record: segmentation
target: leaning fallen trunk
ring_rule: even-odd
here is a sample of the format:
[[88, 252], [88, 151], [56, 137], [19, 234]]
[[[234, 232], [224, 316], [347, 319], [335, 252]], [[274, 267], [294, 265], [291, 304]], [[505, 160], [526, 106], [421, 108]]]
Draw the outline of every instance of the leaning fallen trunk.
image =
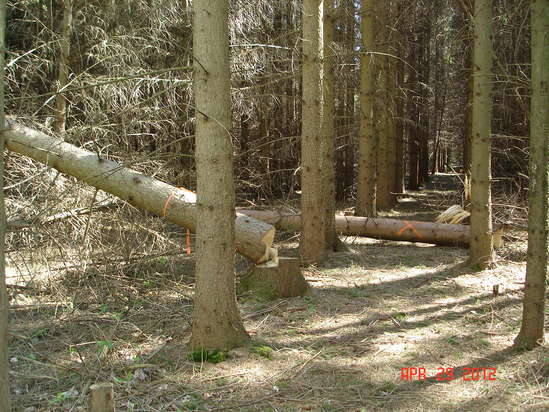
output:
[[[440, 245], [463, 246], [468, 246], [470, 233], [469, 226], [453, 224], [448, 224], [381, 218], [372, 218], [336, 215], [336, 231], [341, 234], [355, 236], [360, 236], [391, 240], [428, 243]], [[275, 211], [256, 210], [238, 209], [238, 212], [274, 225], [277, 229], [295, 231], [299, 231], [301, 227], [301, 219], [299, 214], [286, 214]]]
[[[196, 227], [197, 206], [195, 204], [196, 196], [193, 192], [177, 188], [106, 159], [97, 154], [90, 152], [11, 121], [9, 127], [5, 132], [6, 148], [50, 166], [63, 173], [68, 174], [97, 188], [116, 196], [140, 209], [146, 210], [163, 217], [179, 225], [194, 231]], [[238, 252], [256, 263], [266, 262], [276, 257], [276, 250], [271, 247], [274, 239], [275, 229], [270, 225], [243, 214], [237, 213], [235, 224], [236, 245]]]

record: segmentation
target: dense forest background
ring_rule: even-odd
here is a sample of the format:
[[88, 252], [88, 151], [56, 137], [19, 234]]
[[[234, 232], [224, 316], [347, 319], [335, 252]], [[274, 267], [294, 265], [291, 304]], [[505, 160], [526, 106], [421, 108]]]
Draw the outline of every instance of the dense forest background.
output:
[[[69, 81], [65, 94], [68, 104], [65, 140], [108, 151], [110, 155], [133, 163], [172, 183], [194, 189], [193, 154], [194, 113], [191, 83], [192, 49], [190, 3], [183, 1], [87, 1], [74, 4], [69, 60]], [[300, 188], [298, 175], [301, 96], [300, 2], [283, 0], [275, 2], [231, 2], [231, 40], [234, 144], [239, 201], [271, 200], [292, 194]], [[377, 108], [378, 118], [387, 109], [388, 115], [396, 119], [403, 142], [416, 141], [421, 159], [420, 184], [434, 171], [461, 170], [466, 156], [467, 115], [472, 35], [468, 1], [397, 1], [391, 10], [387, 53], [400, 62], [394, 111], [382, 101]], [[493, 174], [495, 184], [513, 194], [523, 195], [526, 182], [528, 115], [529, 43], [528, 1], [495, 1], [494, 51]], [[53, 128], [54, 96], [43, 96], [57, 90], [64, 6], [62, 1], [17, 1], [8, 7], [8, 113], [47, 130]], [[339, 201], [353, 199], [358, 125], [358, 54], [359, 48], [358, 5], [351, 0], [341, 0], [337, 6], [337, 32], [335, 40], [336, 70], [337, 192]], [[403, 153], [401, 168], [410, 156]]]

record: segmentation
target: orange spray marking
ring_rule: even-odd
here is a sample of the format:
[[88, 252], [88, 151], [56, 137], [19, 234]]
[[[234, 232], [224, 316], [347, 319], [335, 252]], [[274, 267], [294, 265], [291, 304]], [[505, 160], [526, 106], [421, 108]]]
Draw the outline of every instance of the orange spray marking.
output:
[[397, 234], [400, 236], [401, 235], [407, 230], [411, 230], [420, 240], [423, 237], [416, 229], [411, 223], [405, 220], [404, 223], [405, 223], [403, 227], [399, 230]]
[[189, 255], [191, 254], [191, 246], [190, 231], [191, 230], [187, 229], [186, 236], [186, 254]]
[[[191, 245], [190, 230], [188, 229], [187, 228], [185, 240], [185, 244], [186, 254], [189, 255], [191, 254]], [[166, 216], [169, 202], [173, 197], [175, 193], [170, 193], [170, 194], [166, 200], [163, 207], [162, 216], [164, 217]], [[182, 187], [179, 188], [179, 189], [191, 194], [194, 194], [194, 192], [188, 190]]]

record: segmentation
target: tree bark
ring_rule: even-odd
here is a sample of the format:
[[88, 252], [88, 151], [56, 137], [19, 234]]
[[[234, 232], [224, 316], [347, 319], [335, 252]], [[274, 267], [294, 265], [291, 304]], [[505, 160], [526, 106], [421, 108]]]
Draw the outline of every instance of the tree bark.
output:
[[[8, 356], [8, 340], [7, 336], [8, 328], [8, 299], [6, 286], [5, 265], [5, 245], [6, 219], [4, 197], [4, 155], [5, 133], [0, 133], [0, 411], [10, 411], [10, 394]], [[0, 130], [4, 130], [5, 126], [4, 77], [4, 58], [6, 49], [5, 42], [6, 7], [5, 0], [0, 0]]]
[[491, 264], [493, 251], [491, 205], [491, 101], [492, 80], [491, 78], [492, 58], [492, 0], [475, 0], [474, 8], [474, 45], [473, 68], [474, 80], [472, 131], [471, 170], [471, 242], [469, 251], [470, 263], [484, 269]]
[[[459, 246], [468, 246], [470, 235], [470, 226], [463, 225], [413, 221], [383, 218], [373, 218], [337, 215], [335, 219], [337, 233], [352, 236], [360, 236], [391, 240], [414, 242], [429, 243], [440, 245]], [[297, 231], [301, 230], [300, 214], [286, 214], [275, 211], [269, 211], [238, 209], [239, 212], [271, 224], [282, 230]]]
[[362, 45], [360, 59], [360, 121], [357, 199], [355, 210], [355, 216], [376, 217], [376, 207], [377, 139], [376, 140], [374, 117], [375, 81], [374, 51], [375, 43], [374, 39], [375, 29], [374, 25], [375, 5], [374, 0], [362, 0], [361, 7], [361, 35]]
[[325, 159], [320, 159], [322, 140], [321, 127], [323, 120], [322, 112], [323, 102], [322, 70], [323, 46], [323, 27], [321, 23], [323, 19], [323, 0], [303, 0], [303, 57], [302, 76], [303, 80], [302, 95], [302, 124], [301, 147], [301, 178], [302, 196], [301, 201], [303, 228], [301, 239], [301, 252], [304, 262], [310, 263], [320, 260], [325, 253], [327, 247], [324, 237], [326, 224], [325, 219], [324, 198], [322, 165]]
[[528, 256], [526, 273], [525, 292], [523, 300], [523, 315], [521, 329], [514, 344], [531, 349], [544, 343], [544, 323], [546, 279], [548, 260], [548, 208], [549, 188], [548, 184], [549, 162], [549, 72], [547, 68], [549, 61], [549, 4], [549, 0], [531, 0], [531, 38], [532, 82], [530, 140], [529, 201], [528, 246]]
[[[404, 117], [404, 110], [405, 98], [403, 95], [402, 89], [404, 81], [404, 62], [401, 57], [395, 62], [396, 68], [396, 80], [394, 102], [396, 119], [395, 120], [396, 124], [395, 128], [396, 138], [395, 146], [396, 155], [395, 174], [396, 172], [394, 191], [396, 193], [405, 193], [405, 135], [404, 137], [405, 128], [403, 119]], [[398, 45], [398, 56], [403, 55], [403, 39], [401, 34], [399, 32]], [[400, 16], [403, 9], [403, 3], [399, 1], [398, 14]]]
[[[97, 156], [98, 155], [44, 134], [40, 132], [14, 123], [5, 133], [7, 148], [68, 174], [97, 188], [112, 194], [140, 209], [146, 210], [191, 230], [196, 231], [196, 195], [188, 190], [180, 189], [125, 167], [115, 162]], [[237, 215], [235, 222], [237, 251], [256, 263], [266, 262], [276, 256], [276, 251], [270, 247], [274, 239], [274, 227], [242, 215]]]
[[408, 60], [411, 67], [407, 65], [408, 75], [408, 87], [411, 91], [411, 95], [408, 99], [407, 104], [408, 121], [407, 125], [408, 145], [408, 164], [409, 186], [409, 190], [419, 190], [420, 186], [419, 175], [419, 106], [418, 107], [419, 94], [418, 75], [419, 65], [417, 41], [417, 37], [412, 30], [410, 34], [414, 40], [410, 46], [410, 52]]
[[[389, 61], [387, 56], [379, 55], [378, 59], [380, 75], [380, 83], [379, 100], [380, 110], [378, 110], [380, 126], [379, 127], [377, 151], [378, 170], [377, 177], [376, 208], [379, 210], [391, 209], [397, 200], [393, 193], [395, 177], [395, 159], [396, 161], [394, 134], [392, 130], [392, 117], [391, 102], [392, 98], [391, 93], [392, 88], [391, 85], [393, 78]], [[385, 54], [389, 53], [389, 31], [388, 27], [390, 22], [390, 3], [387, 1], [382, 4], [378, 3], [377, 15], [380, 21], [378, 33], [379, 37], [378, 43], [380, 52]]]
[[431, 34], [431, 15], [432, 5], [429, 9], [429, 14], [422, 19], [423, 26], [420, 37], [420, 54], [419, 67], [421, 75], [420, 77], [421, 85], [420, 91], [421, 101], [421, 113], [419, 119], [419, 139], [420, 143], [419, 174], [420, 185], [425, 185], [429, 179], [429, 156], [430, 124], [430, 104], [429, 100], [430, 94], [429, 90], [430, 76], [430, 60], [431, 50], [430, 46]]
[[[346, 75], [343, 85], [343, 92], [344, 100], [343, 104], [344, 142], [344, 155], [345, 159], [344, 176], [344, 196], [343, 200], [345, 200], [345, 195], [352, 189], [354, 181], [355, 147], [354, 141], [355, 95], [355, 82], [353, 76]], [[345, 22], [343, 23], [344, 31], [344, 48], [347, 52], [343, 59], [343, 64], [350, 66], [355, 65], [355, 54], [356, 32], [355, 27], [356, 21], [354, 0], [346, 0], [341, 2], [341, 8]]]
[[[473, 115], [472, 111], [473, 91], [472, 58], [472, 40], [471, 26], [469, 22], [471, 14], [468, 3], [462, 1], [458, 1], [462, 16], [460, 19], [463, 25], [463, 29], [466, 34], [466, 38], [464, 42], [465, 49], [464, 56], [465, 76], [467, 80], [466, 93], [465, 118], [462, 129], [463, 138], [462, 159], [462, 166], [464, 178], [464, 192], [463, 201], [465, 205], [469, 204], [471, 200], [471, 192], [470, 188], [471, 176], [471, 151], [472, 121]], [[469, 45], [465, 45], [468, 41]]]
[[250, 340], [244, 328], [236, 302], [234, 254], [235, 246], [235, 194], [233, 170], [233, 152], [231, 131], [231, 109], [228, 18], [229, 0], [194, 0], [193, 40], [194, 66], [194, 89], [196, 109], [196, 150], [195, 154], [197, 175], [197, 241], [196, 280], [192, 332], [190, 346], [194, 349], [229, 349], [241, 346]]
[[336, 149], [335, 140], [334, 118], [335, 114], [335, 78], [334, 74], [335, 68], [334, 31], [335, 31], [334, 18], [334, 0], [324, 0], [323, 41], [324, 54], [323, 81], [323, 90], [324, 94], [323, 103], [323, 144], [321, 145], [322, 151], [319, 159], [324, 162], [322, 167], [323, 177], [323, 186], [325, 190], [324, 199], [325, 203], [324, 208], [324, 237], [326, 251], [335, 250], [337, 242], [334, 217], [336, 209], [335, 194], [335, 153]]
[[[69, 67], [70, 39], [71, 41], [73, 0], [63, 0], [64, 11], [63, 20], [60, 38], [60, 50], [58, 70], [58, 92], [62, 90], [68, 83]], [[56, 96], [55, 107], [55, 120], [54, 129], [57, 133], [64, 134], [66, 127], [67, 102], [65, 94], [61, 93]]]

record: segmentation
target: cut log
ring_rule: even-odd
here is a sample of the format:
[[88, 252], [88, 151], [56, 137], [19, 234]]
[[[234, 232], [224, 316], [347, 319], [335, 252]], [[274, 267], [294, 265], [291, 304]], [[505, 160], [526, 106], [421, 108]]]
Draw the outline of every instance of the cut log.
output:
[[[373, 218], [336, 215], [336, 231], [340, 234], [354, 236], [360, 236], [390, 240], [427, 243], [443, 245], [468, 247], [470, 234], [469, 226], [454, 224], [444, 224], [428, 222], [402, 220], [385, 218]], [[300, 214], [286, 214], [274, 211], [238, 209], [239, 213], [245, 214], [273, 225], [280, 230], [299, 231], [301, 227], [301, 221]]]
[[308, 284], [300, 270], [300, 260], [296, 258], [279, 257], [277, 266], [270, 263], [259, 265], [252, 268], [251, 271], [239, 279], [239, 293], [246, 291], [252, 292], [254, 297], [264, 300], [268, 300], [301, 296], [308, 290]]
[[[195, 193], [184, 189], [180, 189], [106, 159], [96, 154], [49, 136], [41, 132], [9, 121], [9, 127], [4, 133], [7, 148], [72, 176], [97, 188], [114, 195], [140, 209], [146, 210], [193, 231], [195, 230], [197, 209]], [[236, 250], [257, 264], [276, 258], [276, 250], [272, 248], [275, 231], [273, 226], [246, 215], [237, 213], [235, 224]]]
[[112, 383], [98, 383], [90, 386], [90, 391], [88, 409], [89, 412], [115, 412], [114, 391]]

